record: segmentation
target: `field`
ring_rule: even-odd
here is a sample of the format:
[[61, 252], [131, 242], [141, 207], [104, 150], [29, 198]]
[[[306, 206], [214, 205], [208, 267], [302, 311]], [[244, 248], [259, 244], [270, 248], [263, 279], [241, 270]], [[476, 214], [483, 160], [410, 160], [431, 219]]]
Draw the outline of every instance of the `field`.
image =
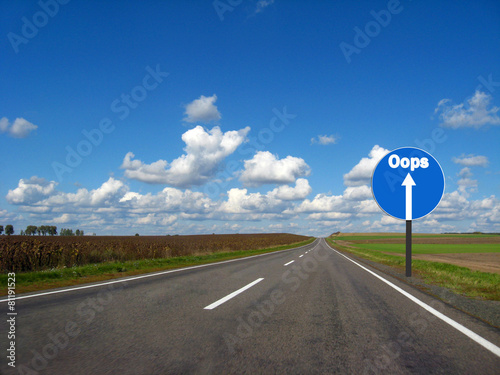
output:
[[304, 241], [310, 237], [282, 233], [278, 234], [240, 234], [218, 235], [166, 236], [129, 236], [125, 237], [101, 236], [66, 237], [54, 236], [0, 236], [0, 271], [4, 273], [9, 272], [27, 272], [108, 262], [119, 262], [149, 259], [159, 259], [203, 255], [219, 252], [230, 252], [262, 249]]
[[288, 234], [236, 234], [230, 235], [162, 236], [126, 237], [50, 237], [0, 236], [0, 295], [7, 295], [8, 272], [16, 271], [16, 293], [24, 293], [106, 280], [127, 276], [210, 263], [287, 249], [304, 245], [315, 240], [311, 237]]
[[[412, 263], [413, 273], [431, 283], [447, 287], [461, 294], [487, 299], [500, 300], [500, 235], [490, 234], [412, 234]], [[405, 234], [385, 233], [341, 233], [328, 237], [329, 241], [338, 248], [369, 260], [391, 266], [403, 273], [405, 262]]]
[[[480, 271], [500, 273], [500, 235], [474, 234], [414, 234], [412, 238], [412, 259], [419, 259], [443, 262], [471, 268]], [[405, 234], [389, 234], [385, 233], [380, 235], [372, 234], [351, 234], [336, 236], [335, 241], [348, 246], [354, 246], [360, 249], [373, 250], [396, 255], [405, 255]]]

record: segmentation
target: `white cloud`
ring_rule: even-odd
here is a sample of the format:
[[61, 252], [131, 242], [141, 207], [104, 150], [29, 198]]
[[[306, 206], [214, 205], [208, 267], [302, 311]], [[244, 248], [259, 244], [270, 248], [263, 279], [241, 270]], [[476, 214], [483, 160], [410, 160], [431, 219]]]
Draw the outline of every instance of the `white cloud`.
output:
[[500, 118], [497, 114], [500, 108], [494, 106], [489, 109], [492, 98], [491, 95], [485, 93], [477, 90], [472, 98], [471, 98], [465, 103], [455, 105], [448, 99], [441, 100], [435, 110], [435, 113], [439, 113], [439, 118], [441, 119], [443, 127], [448, 127], [454, 129], [470, 127], [477, 129], [488, 124], [493, 125], [500, 125]]
[[473, 173], [472, 173], [470, 168], [468, 167], [463, 167], [458, 174], [461, 178], [469, 178], [473, 176]]
[[4, 226], [10, 224], [9, 222], [11, 221], [14, 222], [14, 221], [23, 219], [23, 217], [21, 216], [17, 216], [13, 213], [9, 212], [6, 210], [0, 209], [0, 221]]
[[72, 221], [74, 216], [66, 213], [64, 215], [63, 213], [60, 217], [56, 217], [52, 219], [53, 222], [57, 224], [65, 224]]
[[297, 208], [296, 206], [295, 212], [302, 213], [328, 212], [337, 211], [342, 211], [345, 207], [345, 202], [342, 198], [342, 196], [329, 195], [325, 194], [317, 194], [312, 201], [306, 198]]
[[344, 220], [352, 218], [353, 214], [349, 213], [335, 212], [327, 212], [323, 213], [317, 213], [309, 214], [307, 218], [313, 220]]
[[372, 198], [372, 192], [370, 187], [366, 185], [360, 185], [362, 186], [348, 187], [346, 188], [343, 195], [344, 199], [358, 201]]
[[227, 201], [220, 203], [219, 212], [236, 214], [247, 213], [281, 213], [288, 209], [292, 209], [291, 202], [304, 199], [312, 190], [307, 179], [297, 179], [295, 187], [291, 187], [287, 185], [280, 186], [264, 194], [259, 192], [255, 193], [248, 193], [248, 189], [242, 189], [236, 188], [230, 189], [227, 193]]
[[451, 219], [463, 219], [465, 210], [468, 205], [468, 201], [466, 197], [462, 195], [459, 191], [454, 191], [450, 193], [445, 193], [441, 201], [432, 214], [431, 212], [432, 217], [438, 219], [442, 218]]
[[280, 200], [268, 195], [264, 195], [258, 192], [256, 193], [248, 193], [247, 189], [232, 188], [227, 193], [227, 201], [222, 203], [219, 210], [220, 212], [227, 213], [240, 214], [272, 212], [281, 212], [284, 206], [283, 201]]
[[75, 206], [95, 207], [117, 203], [121, 197], [125, 194], [128, 188], [122, 182], [111, 177], [98, 188], [90, 191], [81, 187], [76, 193], [66, 193], [55, 191], [56, 181], [49, 182], [44, 179], [33, 176], [29, 180], [21, 179], [18, 184], [18, 187], [13, 190], [9, 190], [6, 198], [9, 203], [23, 206], [34, 205], [50, 207], [74, 205]]
[[470, 193], [477, 191], [478, 181], [470, 178], [474, 175], [473, 174], [468, 166], [461, 169], [461, 171], [457, 174], [460, 178], [457, 182], [458, 187], [458, 191], [465, 196], [468, 197]]
[[335, 136], [331, 135], [330, 136], [324, 135], [318, 135], [317, 137], [313, 138], [311, 138], [311, 144], [315, 144], [316, 143], [320, 145], [325, 145], [334, 144], [337, 142], [337, 138]]
[[468, 178], [461, 178], [461, 179], [457, 181], [458, 189], [458, 191], [464, 195], [464, 196], [468, 197], [470, 193], [477, 191], [478, 183], [478, 182], [479, 181]]
[[39, 201], [42, 199], [51, 195], [55, 192], [55, 188], [57, 184], [55, 181], [48, 181], [43, 178], [39, 178], [36, 176], [32, 176], [29, 180], [25, 179], [20, 180], [17, 188], [8, 191], [6, 198], [9, 203], [14, 204], [18, 204], [29, 205]]
[[136, 222], [137, 222], [137, 224], [145, 225], [152, 224], [156, 224], [156, 223], [158, 220], [159, 219], [155, 218], [155, 215], [151, 213], [147, 215], [148, 216], [138, 218]]
[[207, 131], [202, 126], [198, 126], [187, 131], [181, 136], [186, 145], [184, 149], [186, 153], [170, 163], [164, 160], [159, 160], [151, 164], [146, 164], [139, 160], [132, 160], [135, 155], [131, 152], [127, 153], [120, 168], [125, 169], [125, 177], [154, 184], [167, 184], [178, 187], [188, 187], [194, 185], [200, 185], [210, 180], [216, 173], [224, 159], [235, 151], [237, 147], [244, 142], [249, 131], [249, 127], [236, 131], [228, 131], [224, 133], [217, 126]]
[[303, 178], [299, 178], [296, 182], [296, 187], [291, 187], [288, 185], [283, 185], [276, 188], [269, 193], [269, 195], [281, 200], [290, 201], [302, 200], [311, 193], [312, 189], [309, 184], [308, 180]]
[[185, 106], [185, 112], [186, 116], [183, 120], [190, 123], [199, 122], [207, 123], [213, 121], [217, 121], [221, 119], [221, 115], [217, 108], [214, 104], [217, 100], [217, 96], [215, 94], [210, 97], [206, 97], [202, 95], [197, 99], [190, 103]]
[[390, 151], [377, 145], [375, 145], [370, 152], [368, 158], [364, 157], [351, 171], [344, 175], [344, 184], [347, 186], [355, 186], [366, 185], [370, 184], [371, 178], [377, 163]]
[[[122, 181], [110, 178], [95, 189], [75, 188], [75, 192], [63, 192], [55, 190], [58, 183], [35, 177], [20, 180], [17, 187], [8, 192], [7, 201], [18, 206], [18, 210], [29, 215], [29, 224], [46, 223], [74, 225], [88, 233], [96, 232], [100, 234], [135, 232], [154, 234], [163, 233], [210, 233], [219, 231], [264, 232], [274, 229], [311, 234], [324, 235], [338, 230], [381, 231], [404, 230], [404, 222], [384, 215], [372, 197], [370, 186], [366, 184], [346, 187], [341, 195], [317, 194], [312, 198], [306, 199], [313, 190], [306, 178], [296, 178], [295, 184], [279, 185], [266, 192], [252, 192], [243, 188], [233, 188], [217, 200], [213, 200], [205, 193], [171, 187], [166, 187], [157, 193], [140, 193], [132, 190]], [[470, 200], [469, 193], [478, 187], [468, 166], [460, 170], [457, 190], [445, 194], [440, 204], [433, 213], [420, 222], [420, 231], [446, 231], [461, 230], [500, 231], [500, 201], [494, 196], [477, 200]], [[375, 145], [368, 158], [364, 158], [349, 172], [360, 181], [367, 163], [373, 162], [385, 150]], [[16, 226], [14, 216], [0, 209], [0, 218]], [[285, 161], [277, 158], [270, 154], [274, 162]], [[262, 224], [249, 225], [251, 221]], [[288, 225], [291, 220], [296, 227]]]
[[454, 157], [452, 159], [454, 163], [459, 164], [463, 166], [469, 167], [474, 166], [480, 166], [485, 167], [487, 166], [489, 162], [487, 157], [485, 156], [477, 155], [469, 154], [471, 155], [466, 155], [462, 154], [460, 158]]
[[30, 133], [39, 127], [31, 123], [23, 118], [17, 118], [12, 125], [11, 125], [6, 117], [0, 118], [0, 133], [6, 133], [12, 137], [17, 138], [24, 138], [28, 137]]
[[295, 157], [289, 156], [283, 159], [278, 159], [278, 157], [267, 151], [260, 151], [255, 154], [253, 158], [244, 162], [244, 169], [240, 175], [240, 179], [246, 186], [259, 186], [265, 184], [281, 184], [292, 183], [299, 177], [309, 176], [310, 172], [310, 168], [303, 159]]

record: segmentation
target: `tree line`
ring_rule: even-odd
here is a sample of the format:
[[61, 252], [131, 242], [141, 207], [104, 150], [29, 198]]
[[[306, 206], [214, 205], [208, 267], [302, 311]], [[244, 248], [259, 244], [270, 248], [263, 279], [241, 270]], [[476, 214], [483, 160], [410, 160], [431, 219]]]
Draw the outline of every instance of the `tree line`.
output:
[[14, 227], [11, 225], [6, 225], [4, 230], [4, 228], [3, 225], [0, 225], [0, 236], [4, 231], [5, 229], [5, 234], [8, 235], [14, 234]]
[[[25, 230], [21, 230], [20, 235], [25, 235], [29, 236], [34, 235], [44, 235], [44, 236], [48, 235], [53, 236], [58, 234], [56, 226], [50, 226], [44, 225], [40, 226], [28, 225]], [[59, 235], [62, 236], [83, 236], [85, 231], [78, 229], [73, 233], [73, 229], [61, 228]], [[11, 225], [5, 225], [7, 226], [0, 225], [0, 236], [5, 230], [5, 234], [8, 235], [14, 234], [14, 227]]]

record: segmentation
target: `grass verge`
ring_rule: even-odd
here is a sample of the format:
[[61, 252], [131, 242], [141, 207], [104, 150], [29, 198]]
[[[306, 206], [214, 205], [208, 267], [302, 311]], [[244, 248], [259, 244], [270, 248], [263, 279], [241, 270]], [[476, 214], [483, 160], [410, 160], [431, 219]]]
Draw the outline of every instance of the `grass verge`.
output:
[[[467, 268], [445, 263], [417, 260], [412, 260], [412, 270], [415, 276], [419, 276], [425, 282], [429, 284], [447, 288], [457, 294], [480, 299], [489, 300], [500, 301], [500, 275], [493, 273], [489, 273], [478, 271], [473, 271]], [[404, 275], [405, 258], [387, 254], [365, 248], [358, 247], [358, 244], [351, 246], [340, 245], [330, 238], [327, 239], [336, 249], [344, 251], [365, 259], [393, 267]]]
[[[500, 248], [500, 244], [422, 244], [414, 243], [412, 246], [412, 254], [433, 254], [456, 253], [490, 253], [499, 252]], [[404, 243], [400, 244], [386, 243], [365, 243], [363, 244], [355, 244], [357, 248], [372, 250], [404, 254], [406, 250]]]
[[[68, 268], [60, 268], [36, 272], [16, 273], [16, 294], [69, 286], [101, 281], [122, 277], [198, 265], [245, 257], [300, 247], [313, 242], [315, 237], [308, 240], [288, 245], [284, 245], [262, 249], [227, 252], [217, 252], [203, 255], [139, 260], [132, 261], [92, 264]], [[7, 274], [0, 274], [0, 296], [7, 295]]]

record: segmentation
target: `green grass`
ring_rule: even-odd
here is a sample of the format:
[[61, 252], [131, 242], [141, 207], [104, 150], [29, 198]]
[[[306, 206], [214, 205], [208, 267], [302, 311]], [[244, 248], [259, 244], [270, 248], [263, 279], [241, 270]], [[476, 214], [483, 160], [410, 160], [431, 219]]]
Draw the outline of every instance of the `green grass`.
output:
[[[60, 268], [36, 272], [16, 273], [16, 293], [29, 292], [51, 288], [105, 280], [114, 278], [164, 270], [179, 268], [239, 258], [266, 253], [289, 249], [306, 245], [313, 242], [316, 238], [312, 238], [308, 240], [293, 244], [274, 247], [264, 249], [236, 251], [232, 252], [217, 252], [205, 255], [152, 259], [147, 259], [132, 261], [94, 264], [68, 268]], [[7, 274], [0, 274], [0, 295], [7, 295]]]
[[[336, 240], [353, 241], [373, 240], [390, 239], [404, 239], [406, 234], [402, 233], [403, 234], [365, 235], [341, 235], [332, 238]], [[437, 238], [435, 239], [444, 238], [477, 238], [498, 237], [498, 235], [492, 234], [428, 234], [421, 234], [415, 233], [411, 235], [414, 238]]]
[[[473, 271], [467, 268], [445, 263], [417, 260], [412, 260], [412, 268], [413, 274], [423, 279], [426, 283], [447, 288], [455, 293], [466, 296], [480, 299], [500, 301], [500, 275], [495, 273], [490, 273], [478, 271]], [[351, 253], [359, 257], [393, 267], [404, 275], [405, 257], [386, 254], [379, 251], [367, 248], [374, 244], [366, 244], [367, 247], [362, 246], [363, 244], [353, 244], [353, 247], [342, 246], [337, 244], [334, 239], [328, 237], [328, 240], [336, 249]]]
[[[412, 244], [412, 254], [433, 254], [456, 253], [487, 253], [500, 252], [500, 244]], [[405, 244], [395, 244], [373, 243], [354, 244], [359, 248], [378, 251], [405, 254]]]

